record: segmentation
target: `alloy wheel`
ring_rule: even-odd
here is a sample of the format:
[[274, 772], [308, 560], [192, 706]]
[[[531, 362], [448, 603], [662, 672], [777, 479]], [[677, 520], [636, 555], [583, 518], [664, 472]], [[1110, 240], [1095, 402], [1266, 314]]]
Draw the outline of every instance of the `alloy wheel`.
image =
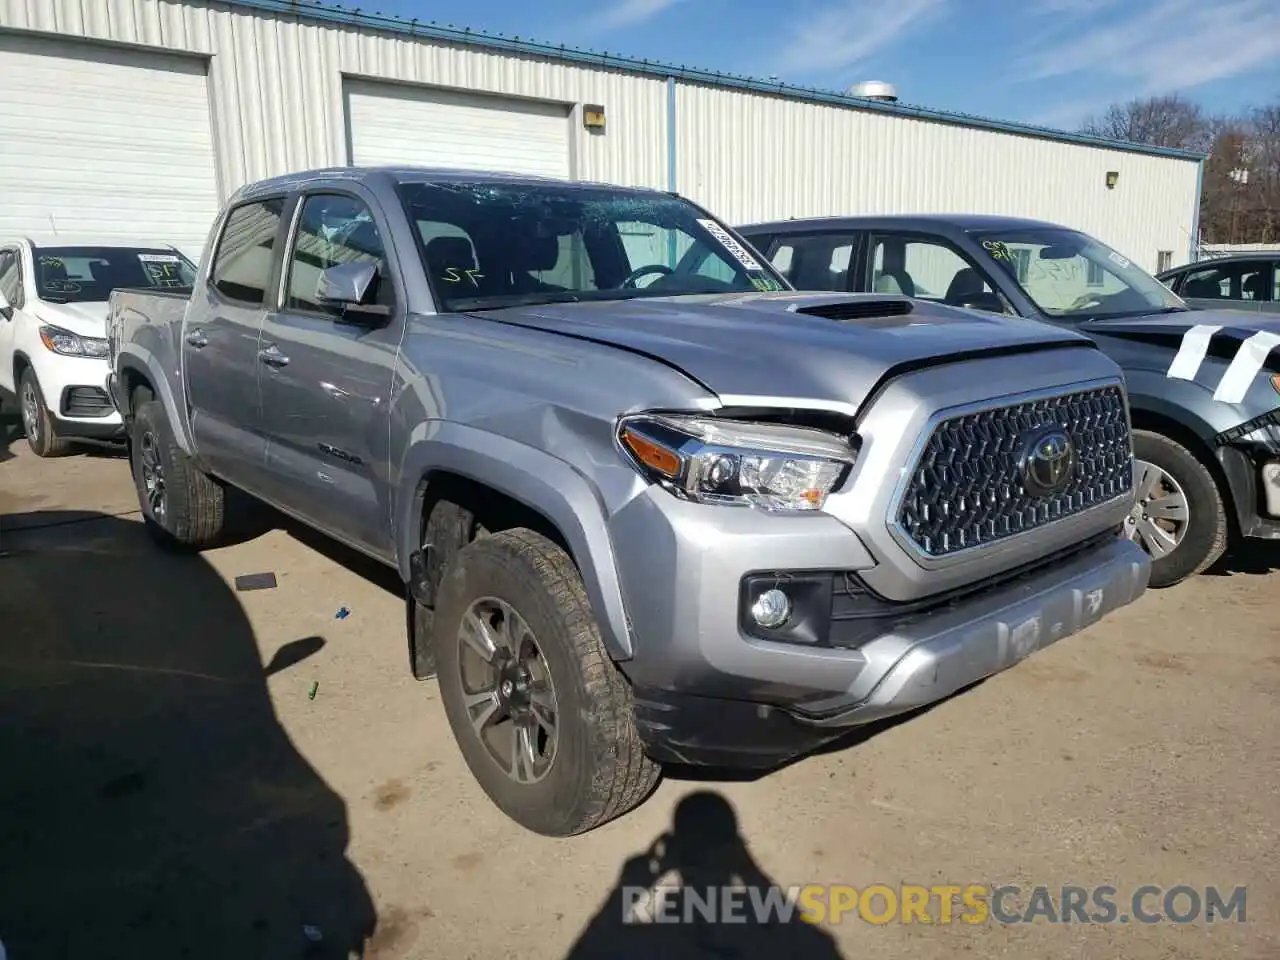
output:
[[21, 409], [25, 435], [33, 444], [39, 442], [40, 418], [39, 401], [34, 384], [31, 380], [27, 380], [22, 386]]
[[465, 709], [472, 728], [493, 761], [511, 779], [522, 784], [532, 784], [544, 779], [554, 763], [558, 741], [558, 712], [556, 695], [549, 668], [534, 634], [522, 616], [508, 603], [492, 596], [474, 600], [461, 620], [458, 636], [460, 652], [458, 663]]
[[140, 439], [139, 448], [139, 463], [144, 491], [149, 509], [153, 519], [163, 525], [166, 516], [167, 502], [163, 461], [156, 436], [150, 432], [145, 432]]

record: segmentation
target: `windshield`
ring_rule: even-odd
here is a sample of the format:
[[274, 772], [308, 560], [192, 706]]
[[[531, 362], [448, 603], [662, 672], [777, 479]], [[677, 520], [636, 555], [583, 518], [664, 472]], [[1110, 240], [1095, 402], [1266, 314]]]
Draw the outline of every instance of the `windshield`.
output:
[[1185, 304], [1165, 286], [1121, 254], [1083, 233], [1062, 229], [1033, 229], [978, 234], [976, 238], [989, 256], [1012, 277], [1025, 294], [1048, 316], [1082, 320], [1092, 318], [1130, 316], [1186, 310]]
[[196, 270], [189, 261], [172, 250], [126, 247], [69, 246], [65, 247], [41, 247], [33, 250], [37, 296], [46, 301], [66, 303], [107, 301], [112, 290], [119, 288], [169, 288], [186, 291], [192, 288]]
[[[694, 206], [676, 197], [578, 185], [466, 183], [410, 183], [401, 185], [403, 203], [418, 236], [420, 252], [438, 304], [446, 311], [469, 311], [535, 303], [614, 300], [661, 296], [789, 289], [779, 275]], [[693, 250], [707, 255], [686, 257]]]

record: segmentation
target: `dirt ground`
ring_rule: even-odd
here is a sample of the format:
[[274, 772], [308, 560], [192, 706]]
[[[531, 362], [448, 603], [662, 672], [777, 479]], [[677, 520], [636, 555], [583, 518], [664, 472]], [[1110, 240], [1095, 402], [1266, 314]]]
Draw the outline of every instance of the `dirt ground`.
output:
[[[585, 837], [556, 841], [526, 833], [497, 813], [471, 779], [449, 732], [434, 682], [416, 683], [407, 672], [403, 602], [393, 575], [284, 527], [197, 558], [160, 553], [139, 524], [126, 461], [100, 452], [41, 462], [9, 431], [0, 448], [0, 934], [10, 959], [345, 956], [345, 947], [371, 935], [371, 958], [580, 960], [586, 957], [949, 958], [959, 954], [1036, 958], [1280, 958], [1280, 549], [1246, 551], [1210, 574], [1158, 594], [929, 711], [752, 781], [671, 776], [641, 809]], [[668, 836], [668, 862], [718, 884], [733, 874], [779, 884], [986, 884], [1115, 886], [1121, 914], [1140, 885], [1247, 888], [1247, 922], [1127, 924], [870, 924], [851, 914], [838, 923], [756, 929], [622, 926], [617, 887], [623, 870], [643, 876], [652, 844]], [[272, 571], [278, 588], [236, 593], [235, 576]]]

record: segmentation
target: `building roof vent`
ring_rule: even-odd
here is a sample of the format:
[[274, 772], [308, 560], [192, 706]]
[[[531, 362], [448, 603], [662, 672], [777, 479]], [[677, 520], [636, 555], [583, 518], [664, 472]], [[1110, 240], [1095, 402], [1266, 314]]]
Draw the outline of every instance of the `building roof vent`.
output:
[[897, 102], [898, 96], [895, 87], [887, 82], [875, 80], [869, 80], [853, 84], [846, 92], [850, 96], [887, 102]]

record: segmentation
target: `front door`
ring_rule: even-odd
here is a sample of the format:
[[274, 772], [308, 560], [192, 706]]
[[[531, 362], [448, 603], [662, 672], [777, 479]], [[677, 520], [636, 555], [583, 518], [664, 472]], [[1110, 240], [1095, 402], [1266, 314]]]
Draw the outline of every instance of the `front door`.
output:
[[[267, 496], [291, 507], [305, 519], [363, 550], [388, 559], [394, 555], [390, 534], [391, 505], [388, 501], [388, 445], [390, 389], [403, 322], [403, 296], [396, 293], [395, 278], [371, 200], [350, 192], [319, 192], [303, 197], [288, 255], [281, 307], [266, 318], [261, 345], [261, 378], [268, 465], [273, 487]], [[355, 260], [377, 263], [378, 274], [365, 302], [387, 308], [383, 314], [336, 310], [317, 301], [317, 285], [323, 269]]]
[[1016, 313], [1007, 298], [1003, 297], [987, 272], [956, 247], [940, 237], [878, 232], [871, 235], [863, 268], [864, 289], [875, 292], [897, 294], [941, 304], [973, 308], [995, 313]]
[[229, 214], [215, 248], [215, 257], [207, 285], [207, 302], [192, 305], [192, 320], [184, 325], [182, 351], [192, 429], [199, 454], [212, 472], [257, 494], [263, 482], [265, 443], [261, 431], [258, 344], [267, 299], [275, 278], [277, 254], [283, 243], [284, 198], [272, 198], [240, 205]]

